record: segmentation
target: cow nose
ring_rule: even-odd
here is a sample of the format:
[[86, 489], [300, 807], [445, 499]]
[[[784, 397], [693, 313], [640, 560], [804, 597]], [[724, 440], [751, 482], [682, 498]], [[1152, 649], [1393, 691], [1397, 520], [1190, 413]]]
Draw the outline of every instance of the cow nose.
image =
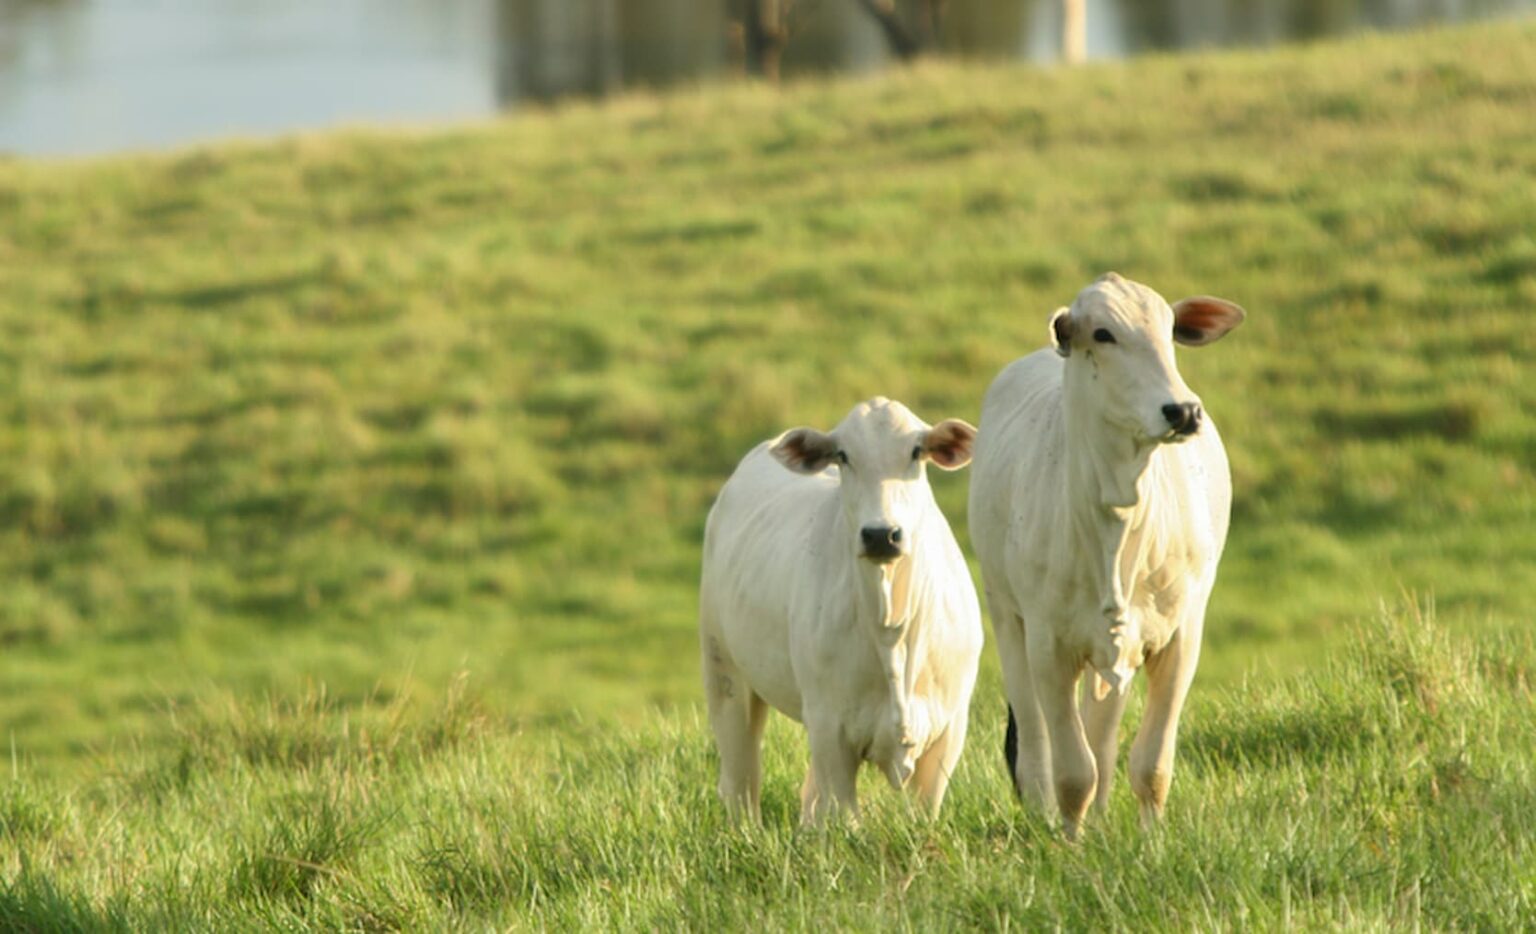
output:
[[1170, 403], [1163, 406], [1161, 411], [1176, 434], [1183, 435], [1193, 434], [1199, 429], [1202, 418], [1202, 411], [1199, 403]]
[[876, 561], [887, 561], [900, 556], [903, 537], [902, 531], [899, 527], [881, 526], [869, 526], [861, 529], [861, 537], [865, 556]]

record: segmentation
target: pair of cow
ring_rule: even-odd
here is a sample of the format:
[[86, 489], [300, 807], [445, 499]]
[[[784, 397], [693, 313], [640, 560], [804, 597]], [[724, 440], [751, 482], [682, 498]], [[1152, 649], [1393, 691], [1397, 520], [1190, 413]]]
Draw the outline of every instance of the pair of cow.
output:
[[897, 789], [910, 784], [920, 804], [936, 813], [961, 750], [983, 637], [978, 602], [966, 562], [926, 483], [927, 463], [952, 471], [974, 461], [968, 513], [1004, 674], [1010, 716], [1005, 749], [1017, 793], [1046, 811], [1056, 804], [1067, 836], [1075, 838], [1091, 802], [1102, 810], [1109, 797], [1127, 686], [1137, 667], [1148, 669], [1146, 712], [1131, 751], [1130, 779], [1146, 823], [1161, 814], [1171, 781], [1178, 719], [1196, 666], [1205, 612], [1228, 527], [1231, 479], [1220, 438], [1176, 368], [1173, 344], [1210, 344], [1244, 320], [1241, 307], [1203, 295], [1169, 306], [1155, 291], [1110, 273], [1088, 286], [1050, 321], [1051, 345], [1004, 368], [985, 395], [979, 430], [956, 418], [929, 427], [900, 403], [880, 398], [859, 404], [830, 433], [799, 427], [756, 447], [739, 465], [717, 498], [706, 527], [700, 600], [700, 630], [704, 684], [720, 762], [719, 792], [731, 812], [759, 818], [761, 737], [769, 706], [805, 724], [812, 762], [801, 793], [803, 823], [840, 811], [857, 812], [855, 775], [863, 762], [873, 763]]

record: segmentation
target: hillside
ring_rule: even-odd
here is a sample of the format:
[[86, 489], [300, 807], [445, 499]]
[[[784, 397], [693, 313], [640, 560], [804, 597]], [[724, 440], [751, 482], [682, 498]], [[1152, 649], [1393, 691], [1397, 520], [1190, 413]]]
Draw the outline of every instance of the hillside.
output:
[[[699, 533], [712, 492], [751, 442], [794, 423], [832, 424], [856, 398], [888, 393], [930, 418], [976, 416], [984, 386], [1002, 364], [1042, 344], [1047, 314], [1106, 268], [1149, 282], [1170, 297], [1212, 291], [1246, 305], [1250, 323], [1217, 347], [1182, 354], [1182, 370], [1224, 429], [1236, 476], [1234, 531], [1209, 622], [1203, 684], [1299, 673], [1398, 590], [1433, 595], [1448, 629], [1489, 634], [1520, 626], [1536, 593], [1536, 387], [1529, 308], [1536, 295], [1533, 25], [1506, 24], [1266, 53], [1151, 59], [1068, 71], [933, 64], [876, 79], [640, 96], [448, 131], [335, 133], [94, 162], [0, 162], [0, 570], [0, 713], [21, 765], [45, 775], [132, 745], [173, 744], [172, 713], [215, 696], [292, 698], [320, 684], [340, 707], [407, 696], [430, 707], [463, 670], [494, 714], [532, 725], [568, 714], [633, 722], [652, 706], [695, 702], [693, 611]], [[936, 481], [964, 541], [965, 474]]]

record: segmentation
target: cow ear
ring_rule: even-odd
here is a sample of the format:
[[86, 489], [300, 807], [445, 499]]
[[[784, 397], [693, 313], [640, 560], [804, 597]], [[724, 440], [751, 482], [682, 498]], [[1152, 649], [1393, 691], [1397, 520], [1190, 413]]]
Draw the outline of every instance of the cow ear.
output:
[[1175, 341], [1186, 346], [1202, 346], [1216, 341], [1243, 322], [1246, 316], [1244, 309], [1234, 303], [1211, 296], [1194, 296], [1180, 301], [1173, 306], [1174, 321], [1173, 336]]
[[1070, 309], [1066, 307], [1062, 307], [1055, 312], [1051, 319], [1051, 335], [1052, 343], [1057, 353], [1063, 357], [1069, 356], [1071, 351], [1071, 341], [1073, 333], [1073, 323], [1069, 315]]
[[971, 424], [959, 419], [947, 419], [935, 425], [925, 434], [923, 442], [924, 453], [937, 466], [946, 470], [957, 470], [967, 465], [971, 460], [973, 447], [977, 431]]
[[838, 442], [831, 435], [809, 428], [802, 427], [788, 431], [773, 445], [770, 452], [779, 462], [792, 471], [807, 474], [819, 473], [832, 463], [839, 450]]

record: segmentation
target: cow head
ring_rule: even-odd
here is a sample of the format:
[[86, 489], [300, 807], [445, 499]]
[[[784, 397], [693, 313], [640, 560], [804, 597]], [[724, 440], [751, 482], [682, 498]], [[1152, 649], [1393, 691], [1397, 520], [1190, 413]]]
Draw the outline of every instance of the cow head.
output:
[[900, 403], [879, 397], [856, 405], [836, 428], [828, 433], [809, 428], [797, 428], [785, 433], [772, 448], [771, 454], [790, 470], [813, 475], [833, 466], [839, 472], [839, 497], [852, 534], [849, 545], [859, 557], [883, 565], [909, 553], [924, 510], [933, 502], [925, 474], [928, 462], [947, 470], [959, 469], [969, 463], [976, 429], [962, 420], [949, 419], [930, 427]]
[[1243, 321], [1246, 313], [1234, 303], [1208, 296], [1185, 298], [1171, 307], [1156, 291], [1110, 272], [1081, 291], [1070, 308], [1059, 309], [1051, 320], [1051, 338], [1057, 353], [1068, 359], [1065, 379], [1070, 407], [1084, 416], [1091, 411], [1110, 424], [1148, 443], [1183, 441], [1198, 432], [1204, 419], [1200, 401], [1184, 382], [1177, 369], [1173, 345], [1201, 346], [1219, 339]]

